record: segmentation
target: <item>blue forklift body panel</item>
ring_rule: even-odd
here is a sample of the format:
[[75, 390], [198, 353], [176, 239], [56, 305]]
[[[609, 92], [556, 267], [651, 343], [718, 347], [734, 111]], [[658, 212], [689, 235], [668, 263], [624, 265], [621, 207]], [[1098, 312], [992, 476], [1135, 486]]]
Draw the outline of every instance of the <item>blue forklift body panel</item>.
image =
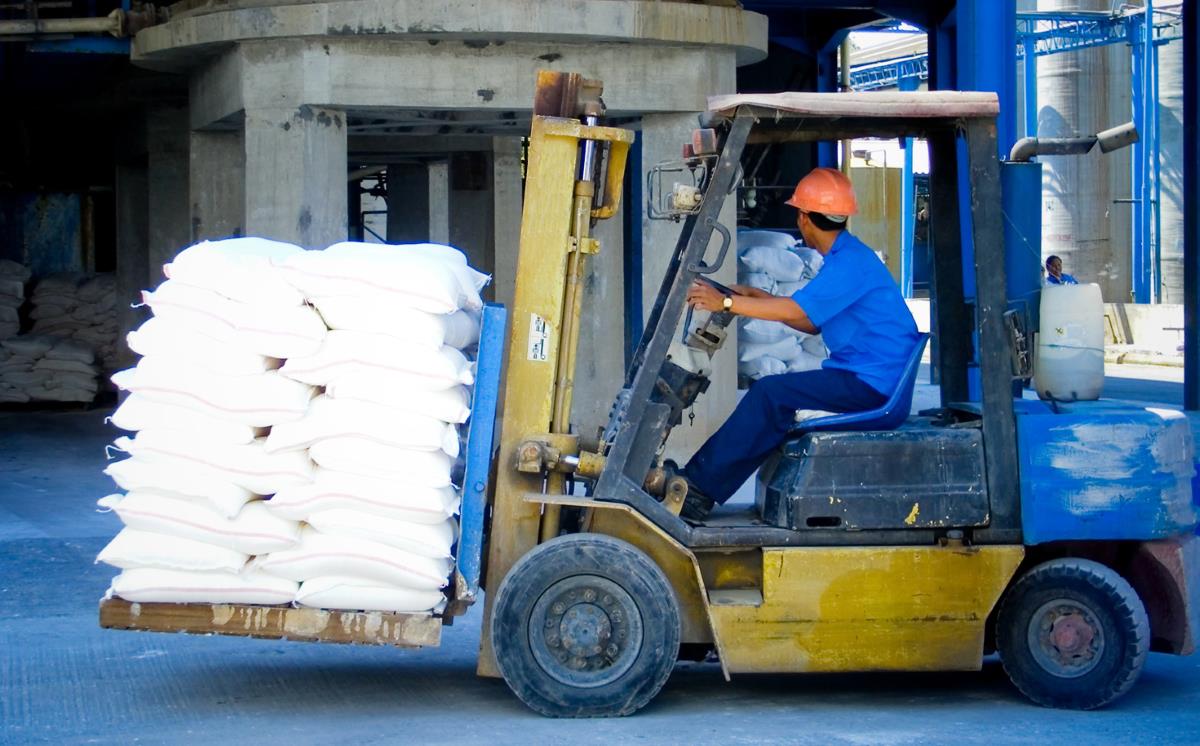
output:
[[504, 353], [507, 311], [502, 304], [488, 304], [483, 308], [470, 420], [468, 428], [455, 578], [455, 598], [470, 601], [474, 600], [480, 582], [485, 512], [487, 508], [488, 483], [493, 459], [495, 423]]
[[1108, 400], [1054, 404], [1020, 399], [1013, 404], [1017, 417], [1022, 522], [1025, 543], [1030, 545], [1063, 540], [1151, 540], [1194, 533], [1200, 514], [1193, 483], [1195, 470], [1192, 429], [1183, 413]]

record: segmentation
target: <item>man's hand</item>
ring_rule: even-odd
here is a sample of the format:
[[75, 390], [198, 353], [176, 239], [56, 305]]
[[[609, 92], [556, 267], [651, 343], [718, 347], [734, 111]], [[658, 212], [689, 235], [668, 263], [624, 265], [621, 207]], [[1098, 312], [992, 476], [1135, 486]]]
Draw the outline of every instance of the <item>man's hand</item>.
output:
[[710, 285], [699, 280], [694, 280], [687, 293], [687, 302], [695, 308], [712, 312], [718, 312], [724, 310], [723, 304], [725, 295]]

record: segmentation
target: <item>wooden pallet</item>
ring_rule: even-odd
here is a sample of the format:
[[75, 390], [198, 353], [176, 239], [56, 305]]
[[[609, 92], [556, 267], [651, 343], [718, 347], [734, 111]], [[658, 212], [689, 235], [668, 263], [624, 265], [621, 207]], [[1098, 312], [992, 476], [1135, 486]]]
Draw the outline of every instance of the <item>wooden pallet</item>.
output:
[[199, 634], [213, 634], [319, 642], [383, 645], [411, 648], [437, 646], [440, 642], [442, 619], [429, 613], [360, 612], [272, 606], [225, 604], [133, 603], [117, 598], [101, 599], [99, 610], [100, 626], [104, 628]]

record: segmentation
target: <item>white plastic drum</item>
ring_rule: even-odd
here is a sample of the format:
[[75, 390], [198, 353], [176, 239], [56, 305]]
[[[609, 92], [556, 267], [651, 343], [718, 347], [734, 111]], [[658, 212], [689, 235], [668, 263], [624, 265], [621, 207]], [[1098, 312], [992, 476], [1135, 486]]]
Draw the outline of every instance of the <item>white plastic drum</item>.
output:
[[1096, 284], [1046, 286], [1042, 289], [1040, 308], [1040, 330], [1034, 380], [1039, 398], [1069, 401], [1098, 399], [1102, 392], [1104, 377], [1104, 313], [1100, 287]]

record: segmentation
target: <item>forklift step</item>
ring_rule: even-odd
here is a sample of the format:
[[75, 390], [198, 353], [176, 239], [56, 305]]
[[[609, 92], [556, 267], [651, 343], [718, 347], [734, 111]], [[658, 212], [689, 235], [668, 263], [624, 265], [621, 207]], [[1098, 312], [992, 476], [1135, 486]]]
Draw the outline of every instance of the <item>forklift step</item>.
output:
[[729, 606], [760, 607], [763, 602], [762, 593], [756, 589], [720, 589], [710, 591], [708, 595], [710, 606]]

